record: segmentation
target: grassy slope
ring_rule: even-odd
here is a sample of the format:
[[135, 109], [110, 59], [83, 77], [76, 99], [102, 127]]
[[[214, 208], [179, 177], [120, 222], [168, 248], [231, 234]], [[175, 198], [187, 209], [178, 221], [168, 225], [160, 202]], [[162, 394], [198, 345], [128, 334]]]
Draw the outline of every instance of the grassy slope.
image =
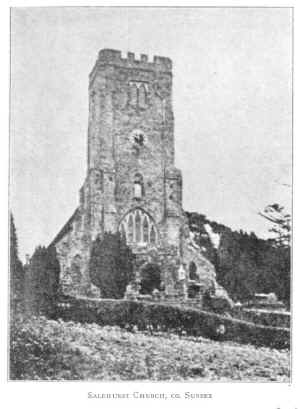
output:
[[248, 381], [289, 381], [289, 352], [232, 343], [222, 343], [201, 338], [195, 339], [187, 338], [183, 339], [175, 335], [153, 335], [142, 333], [131, 333], [116, 327], [100, 327], [95, 324], [77, 324], [72, 322], [52, 321], [41, 318], [18, 323], [12, 330], [11, 379], [50, 379], [115, 380], [182, 380], [205, 381], [227, 380]]

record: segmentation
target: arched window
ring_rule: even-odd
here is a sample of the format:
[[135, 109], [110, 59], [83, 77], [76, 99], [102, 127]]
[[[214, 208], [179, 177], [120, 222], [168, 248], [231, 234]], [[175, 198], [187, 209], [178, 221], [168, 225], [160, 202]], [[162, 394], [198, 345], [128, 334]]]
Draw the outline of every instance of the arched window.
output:
[[135, 106], [137, 106], [138, 100], [138, 89], [136, 84], [132, 82], [129, 85], [129, 101], [130, 105]]
[[139, 199], [141, 199], [144, 194], [144, 190], [143, 179], [142, 175], [138, 173], [138, 174], [135, 175], [134, 180], [134, 198]]
[[147, 244], [156, 245], [158, 237], [156, 228], [153, 221], [149, 215], [140, 208], [136, 208], [125, 216], [122, 220], [119, 226], [119, 230], [121, 234], [125, 233], [128, 244], [138, 244], [145, 245]]
[[135, 182], [134, 185], [134, 196], [136, 199], [140, 199], [142, 196], [142, 185], [139, 183]]
[[138, 101], [139, 107], [145, 108], [147, 104], [147, 93], [146, 88], [144, 84], [141, 84], [138, 90]]

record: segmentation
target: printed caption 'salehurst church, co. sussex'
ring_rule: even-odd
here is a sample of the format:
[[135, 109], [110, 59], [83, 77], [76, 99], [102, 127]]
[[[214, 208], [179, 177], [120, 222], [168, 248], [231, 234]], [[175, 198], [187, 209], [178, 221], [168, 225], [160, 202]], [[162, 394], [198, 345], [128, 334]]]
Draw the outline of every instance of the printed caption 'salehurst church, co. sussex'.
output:
[[[172, 61], [165, 57], [156, 57], [150, 62], [146, 54], [137, 59], [133, 53], [128, 53], [125, 59], [118, 50], [103, 49], [99, 53], [98, 58], [89, 78], [89, 115], [88, 126], [87, 175], [80, 192], [79, 205], [72, 216], [53, 241], [56, 248], [61, 268], [61, 284], [63, 293], [77, 295], [97, 294], [98, 289], [92, 285], [89, 277], [88, 266], [91, 243], [98, 235], [119, 230], [126, 238], [127, 243], [136, 255], [136, 268], [137, 274], [150, 263], [159, 270], [161, 282], [167, 297], [187, 297], [189, 287], [192, 282], [198, 286], [200, 292], [211, 287], [216, 288], [215, 271], [213, 266], [193, 240], [182, 205], [182, 172], [174, 166], [174, 121], [172, 105]], [[190, 280], [190, 270], [193, 270], [193, 280]]]

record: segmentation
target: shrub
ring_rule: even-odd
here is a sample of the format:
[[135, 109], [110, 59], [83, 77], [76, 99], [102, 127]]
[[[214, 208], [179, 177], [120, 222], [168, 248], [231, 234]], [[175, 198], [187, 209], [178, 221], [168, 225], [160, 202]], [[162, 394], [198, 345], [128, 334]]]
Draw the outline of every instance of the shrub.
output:
[[285, 311], [272, 311], [256, 309], [236, 309], [230, 312], [235, 317], [244, 320], [253, 322], [261, 325], [277, 327], [290, 328], [290, 313]]
[[140, 330], [144, 330], [150, 325], [155, 329], [159, 329], [163, 331], [172, 331], [180, 334], [183, 330], [187, 335], [198, 336], [202, 336], [217, 340], [231, 340], [243, 343], [251, 343], [257, 345], [278, 348], [289, 348], [290, 333], [287, 329], [263, 326], [205, 311], [200, 311], [195, 309], [163, 304], [136, 301], [120, 300], [96, 300], [80, 298], [73, 298], [70, 302], [68, 306], [62, 307], [58, 312], [58, 316], [66, 320], [70, 320], [82, 322], [96, 323], [100, 325], [114, 325], [122, 327], [128, 326], [132, 328], [135, 326]]
[[161, 273], [157, 265], [156, 264], [148, 263], [142, 270], [140, 274], [141, 276], [141, 294], [150, 294], [152, 293], [154, 289], [159, 289], [161, 285]]
[[127, 284], [133, 279], [133, 254], [130, 248], [126, 244], [125, 239], [118, 233], [104, 233], [103, 239], [98, 238], [92, 243], [91, 254], [89, 265], [90, 276], [93, 284], [99, 288], [103, 298], [123, 298]]

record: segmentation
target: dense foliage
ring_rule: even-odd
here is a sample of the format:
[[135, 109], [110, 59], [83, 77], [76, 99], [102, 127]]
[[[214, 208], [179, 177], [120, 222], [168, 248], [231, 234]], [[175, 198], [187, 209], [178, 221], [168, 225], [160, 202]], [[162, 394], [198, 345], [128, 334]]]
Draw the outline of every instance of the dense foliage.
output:
[[[256, 293], [263, 292], [265, 293], [274, 292], [280, 300], [284, 301], [288, 306], [290, 301], [290, 246], [288, 245], [286, 235], [282, 245], [283, 238], [277, 239], [264, 240], [259, 238], [253, 233], [248, 233], [241, 231], [233, 231], [229, 228], [225, 226], [209, 220], [203, 215], [196, 213], [187, 213], [190, 229], [194, 234], [196, 243], [204, 249], [206, 255], [216, 268], [218, 282], [227, 290], [231, 298], [237, 301], [245, 301], [250, 299]], [[207, 231], [206, 226], [210, 227], [213, 233], [219, 235], [219, 242], [217, 246], [213, 244]]]
[[54, 313], [58, 296], [59, 284], [59, 276], [60, 268], [56, 253], [55, 247], [45, 248], [47, 247], [38, 246], [35, 251], [29, 263], [26, 267], [25, 293], [26, 297], [26, 308], [27, 312], [35, 314], [44, 314], [51, 315]]
[[127, 285], [133, 278], [133, 263], [134, 257], [131, 249], [127, 246], [126, 241], [119, 233], [114, 234], [109, 232], [105, 232], [102, 240], [99, 236], [92, 244], [89, 266], [89, 270], [92, 283], [100, 289], [102, 298], [123, 298]]
[[73, 322], [51, 321], [41, 318], [17, 322], [13, 328], [13, 341], [11, 348], [10, 378], [22, 380], [149, 380], [162, 381], [167, 380], [214, 381], [218, 380], [227, 381], [233, 380], [242, 381], [289, 381], [289, 352], [232, 343], [211, 341], [200, 337], [194, 338], [169, 334], [158, 333], [151, 335], [148, 330], [141, 332], [134, 329], [130, 332], [116, 327], [100, 327], [96, 324], [77, 324]]
[[290, 341], [290, 333], [288, 329], [261, 326], [252, 323], [213, 313], [206, 311], [168, 304], [163, 304], [137, 301], [117, 300], [101, 300], [80, 298], [80, 299], [69, 297], [68, 301], [62, 305], [57, 309], [57, 318], [85, 323], [96, 323], [103, 326], [108, 325], [114, 325], [122, 327], [132, 327], [136, 326], [139, 330], [144, 330], [150, 325], [155, 330], [159, 329], [164, 332], [172, 331], [178, 334], [184, 333], [194, 336], [202, 336], [213, 339], [222, 340], [231, 340], [243, 343], [250, 343], [261, 346], [268, 346], [276, 348], [288, 348]]
[[18, 251], [18, 243], [17, 234], [14, 221], [13, 215], [11, 213], [10, 218], [10, 305], [11, 313], [13, 314], [17, 311], [22, 309], [23, 298], [24, 292], [24, 271], [22, 263], [19, 258]]
[[150, 294], [152, 293], [154, 289], [161, 289], [161, 272], [159, 268], [156, 264], [148, 263], [142, 270], [140, 273], [141, 283], [141, 294]]

